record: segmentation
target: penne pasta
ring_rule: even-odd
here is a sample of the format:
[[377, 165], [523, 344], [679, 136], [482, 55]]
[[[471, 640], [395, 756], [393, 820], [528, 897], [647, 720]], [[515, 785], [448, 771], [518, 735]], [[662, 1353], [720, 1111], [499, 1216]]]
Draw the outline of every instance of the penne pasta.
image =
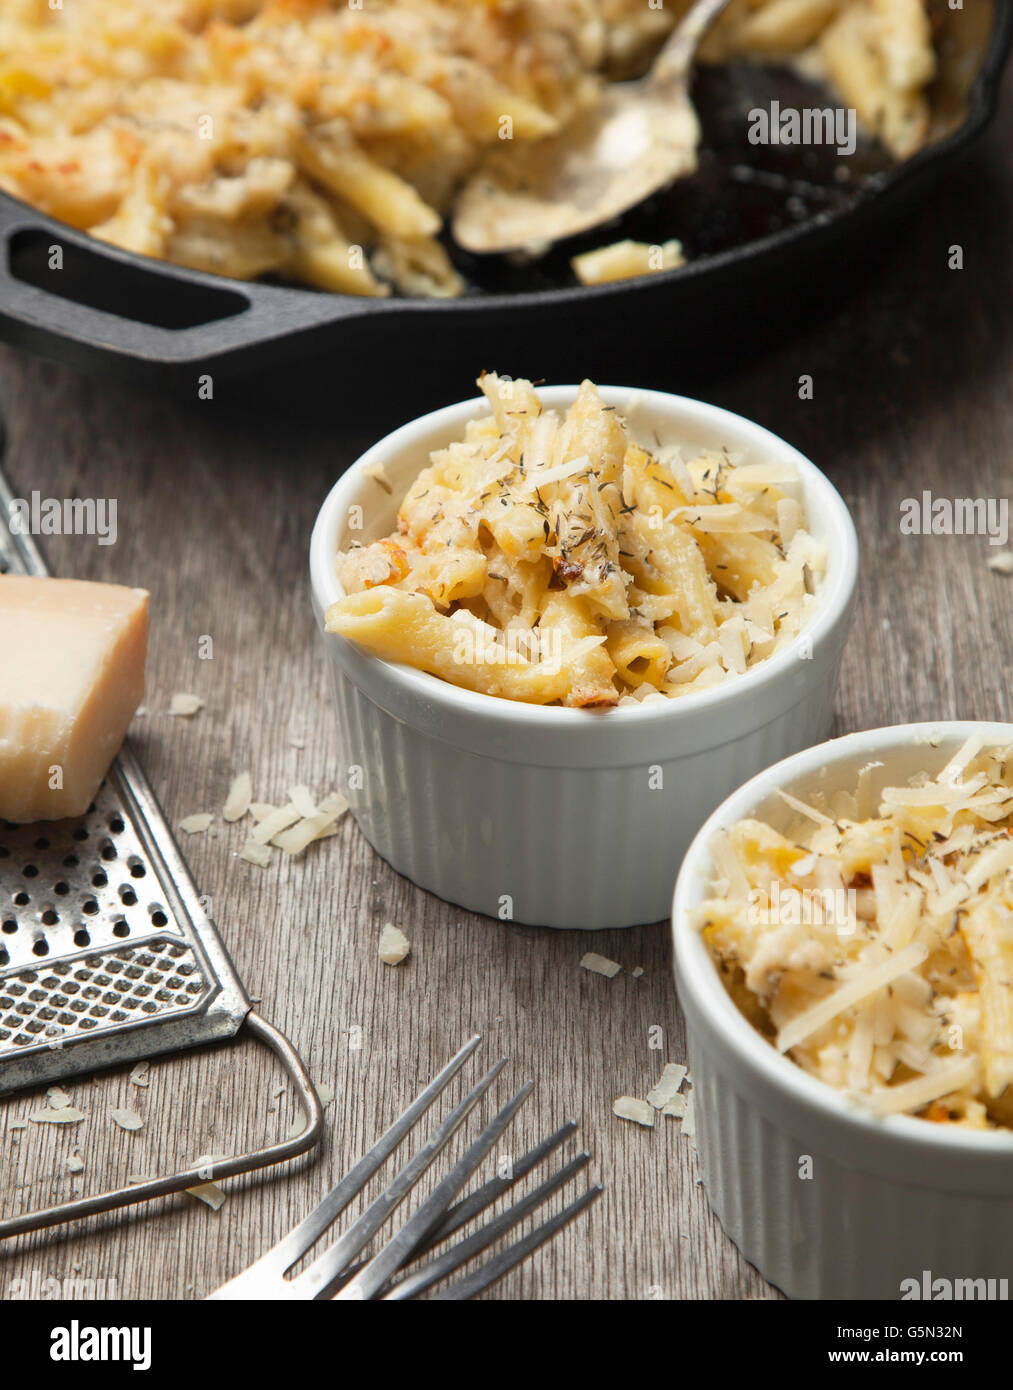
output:
[[[491, 413], [468, 423], [464, 438], [435, 451], [400, 503], [397, 532], [339, 555], [337, 573], [346, 593], [328, 611], [328, 629], [387, 659], [404, 661], [466, 688], [517, 700], [605, 709], [630, 699], [678, 697], [743, 673], [800, 633], [817, 601], [812, 591], [824, 567], [820, 549], [805, 529], [804, 507], [788, 495], [796, 481], [756, 464], [745, 468], [739, 484], [734, 462], [708, 454], [676, 469], [659, 462], [633, 439], [620, 413], [586, 380], [565, 413], [545, 410], [532, 383], [484, 374], [479, 383]], [[744, 547], [727, 582], [708, 568], [708, 548], [723, 558]], [[791, 526], [790, 543], [778, 534], [782, 514]], [[699, 523], [708, 516], [722, 519], [714, 532]]]
[[[239, 278], [271, 274], [337, 293], [452, 297], [466, 289], [439, 234], [461, 184], [492, 151], [517, 152], [560, 130], [600, 97], [605, 82], [645, 72], [658, 46], [690, 6], [683, 0], [367, 0], [5, 0], [0, 9], [0, 188], [64, 222], [128, 250]], [[926, 88], [936, 72], [928, 0], [733, 0], [707, 36], [700, 56], [716, 63], [739, 57], [797, 61], [807, 73], [822, 72], [837, 96], [900, 158], [919, 148], [929, 130]], [[672, 270], [683, 263], [682, 244], [622, 240], [574, 258], [573, 274], [584, 285]]]

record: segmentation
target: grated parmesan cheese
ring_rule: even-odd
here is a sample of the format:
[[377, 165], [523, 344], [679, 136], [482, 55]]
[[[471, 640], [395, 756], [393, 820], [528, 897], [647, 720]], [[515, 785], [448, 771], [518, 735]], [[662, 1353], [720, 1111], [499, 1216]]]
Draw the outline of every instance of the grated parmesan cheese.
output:
[[244, 844], [239, 852], [239, 858], [259, 867], [267, 867], [271, 858], [271, 851], [267, 846], [249, 838]]
[[193, 694], [180, 692], [172, 695], [169, 712], [173, 716], [189, 718], [197, 714], [204, 706], [204, 701], [199, 697]]
[[643, 1127], [654, 1128], [654, 1108], [645, 1101], [632, 1097], [624, 1096], [616, 1099], [613, 1103], [613, 1113], [619, 1118], [633, 1122]]
[[378, 945], [378, 952], [381, 962], [391, 966], [396, 966], [405, 960], [410, 953], [411, 948], [409, 940], [405, 934], [392, 923], [388, 922], [383, 925], [380, 935]]
[[620, 964], [593, 952], [589, 952], [584, 955], [580, 962], [580, 966], [588, 971], [602, 975], [610, 979], [615, 977], [623, 969]]
[[86, 1114], [72, 1106], [68, 1105], [55, 1108], [51, 1108], [34, 1111], [29, 1113], [28, 1120], [33, 1123], [56, 1124], [71, 1124], [78, 1123], [87, 1118]]
[[336, 816], [324, 812], [302, 820], [297, 824], [272, 838], [272, 843], [291, 855], [299, 854], [312, 843], [328, 834], [334, 825]]
[[811, 1074], [852, 1095], [878, 1114], [903, 1113], [969, 1128], [1013, 1127], [1013, 747], [989, 747], [981, 733], [966, 740], [938, 769], [881, 789], [875, 806], [873, 771], [884, 781], [882, 763], [862, 767], [855, 791], [803, 799], [783, 791], [780, 799], [795, 818], [782, 831], [757, 820], [744, 820], [717, 836], [711, 849], [712, 891], [693, 915], [735, 1001], [772, 1044]]
[[264, 818], [251, 833], [250, 840], [255, 843], [265, 845], [278, 834], [294, 824], [300, 817], [300, 813], [294, 802], [289, 802]]
[[289, 789], [289, 801], [296, 806], [300, 816], [307, 818], [314, 818], [319, 814], [319, 810], [307, 786], [301, 784]]
[[212, 824], [213, 816], [209, 813], [196, 813], [188, 816], [179, 822], [179, 829], [188, 835], [206, 832]]
[[664, 1110], [665, 1106], [671, 1101], [680, 1090], [687, 1074], [687, 1068], [681, 1064], [669, 1063], [664, 1067], [661, 1078], [647, 1095], [648, 1102], [656, 1109]]
[[144, 1126], [144, 1119], [134, 1111], [126, 1108], [114, 1108], [109, 1111], [110, 1117], [117, 1126], [128, 1132], [136, 1132]]
[[217, 1184], [209, 1182], [185, 1189], [187, 1194], [201, 1201], [212, 1210], [218, 1212], [226, 1200], [226, 1194]]
[[362, 472], [380, 485], [387, 494], [392, 494], [393, 489], [391, 480], [382, 462], [377, 461], [366, 464], [362, 467]]
[[252, 779], [249, 770], [237, 775], [232, 782], [222, 812], [224, 820], [231, 823], [240, 820], [247, 814], [252, 802]]

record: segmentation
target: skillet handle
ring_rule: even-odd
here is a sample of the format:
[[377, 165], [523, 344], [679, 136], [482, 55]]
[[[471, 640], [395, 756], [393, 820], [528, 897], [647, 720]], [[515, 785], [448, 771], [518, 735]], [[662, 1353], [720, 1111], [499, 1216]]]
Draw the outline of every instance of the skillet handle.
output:
[[157, 368], [195, 379], [203, 368], [250, 366], [258, 351], [270, 343], [270, 364], [297, 354], [297, 332], [387, 306], [383, 301], [242, 282], [142, 257], [100, 241], [43, 215], [7, 195], [0, 194], [0, 333], [11, 342], [79, 366], [94, 367], [97, 357], [117, 356], [125, 367]]

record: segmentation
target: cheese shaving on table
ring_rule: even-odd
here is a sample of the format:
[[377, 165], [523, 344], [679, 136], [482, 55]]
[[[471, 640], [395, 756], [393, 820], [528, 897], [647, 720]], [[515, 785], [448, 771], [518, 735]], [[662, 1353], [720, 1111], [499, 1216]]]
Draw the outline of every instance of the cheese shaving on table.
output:
[[681, 1064], [668, 1063], [664, 1068], [661, 1077], [655, 1086], [647, 1093], [647, 1100], [654, 1108], [663, 1110], [666, 1106], [679, 1092], [687, 1074], [687, 1068]]
[[271, 843], [292, 855], [299, 854], [316, 840], [325, 836], [334, 824], [336, 817], [331, 814], [324, 812], [302, 820], [291, 828], [273, 837]]
[[185, 1189], [187, 1194], [201, 1201], [212, 1210], [218, 1212], [226, 1200], [226, 1194], [217, 1184], [209, 1182]]
[[49, 1108], [30, 1112], [27, 1119], [34, 1123], [61, 1124], [76, 1124], [88, 1117], [85, 1113], [70, 1105], [57, 1108]]
[[590, 952], [584, 955], [580, 962], [580, 966], [588, 971], [602, 975], [610, 979], [615, 977], [622, 969], [622, 965], [596, 953]]
[[169, 714], [180, 717], [191, 717], [197, 714], [204, 706], [204, 700], [193, 694], [180, 692], [172, 695], [170, 705]]
[[260, 822], [251, 833], [250, 838], [254, 843], [267, 844], [277, 834], [285, 830], [299, 820], [301, 814], [298, 808], [292, 801], [277, 809]]
[[313, 818], [319, 814], [319, 810], [308, 787], [300, 784], [289, 789], [289, 800], [298, 810], [300, 815], [305, 818]]
[[965, 1128], [1013, 1127], [1013, 747], [989, 747], [980, 733], [904, 785], [882, 785], [873, 814], [872, 771], [879, 768], [878, 785], [889, 773], [878, 763], [862, 769], [855, 792], [780, 797], [791, 817], [778, 828], [758, 820], [744, 820], [718, 835], [712, 853], [712, 893], [692, 914], [735, 1002], [769, 1042], [807, 1071], [880, 1113], [905, 1113]]
[[271, 858], [271, 851], [267, 846], [251, 839], [246, 841], [239, 852], [239, 858], [259, 867], [267, 867]]
[[188, 816], [179, 822], [179, 827], [184, 833], [193, 834], [206, 832], [212, 824], [213, 816], [209, 813], [196, 813]]
[[613, 1113], [619, 1118], [633, 1122], [643, 1127], [653, 1128], [655, 1111], [652, 1106], [645, 1101], [632, 1097], [624, 1096], [616, 1099], [613, 1103]]
[[232, 822], [238, 821], [246, 815], [251, 805], [252, 799], [252, 779], [249, 770], [237, 775], [231, 784], [223, 809], [222, 814], [225, 821]]
[[993, 571], [1003, 575], [1013, 575], [1013, 551], [1009, 550], [1005, 550], [989, 558], [988, 562], [988, 568]]
[[[269, 844], [291, 855], [298, 855], [316, 841], [336, 833], [336, 822], [349, 810], [349, 802], [341, 793], [332, 792], [317, 802], [307, 786], [299, 785], [290, 789], [288, 802], [279, 807], [270, 803], [249, 801], [247, 808], [257, 823], [239, 856], [263, 867], [269, 862]], [[266, 856], [257, 852], [262, 847], [266, 852]]]
[[[226, 1194], [214, 1181], [208, 1181], [186, 1189], [187, 1194], [197, 1199], [214, 1211], [219, 1211], [226, 1199]], [[202, 1155], [195, 1159], [192, 1166], [199, 1169], [210, 1168], [216, 1163], [223, 1161], [228, 1156], [218, 1154], [216, 1155]]]
[[391, 922], [384, 924], [378, 941], [378, 952], [381, 962], [391, 966], [396, 966], [405, 960], [410, 953], [411, 948], [409, 940], [405, 934]]
[[110, 1117], [119, 1128], [129, 1132], [136, 1132], [144, 1126], [144, 1119], [134, 1111], [126, 1108], [114, 1108], [109, 1111]]

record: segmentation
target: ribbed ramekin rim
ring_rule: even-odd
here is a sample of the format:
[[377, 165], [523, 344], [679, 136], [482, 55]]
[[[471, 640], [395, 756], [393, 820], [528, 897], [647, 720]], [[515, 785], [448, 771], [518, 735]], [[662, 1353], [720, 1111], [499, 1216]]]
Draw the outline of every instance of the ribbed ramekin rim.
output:
[[937, 720], [887, 726], [852, 733], [805, 749], [761, 771], [725, 799], [701, 826], [686, 852], [676, 878], [672, 911], [673, 963], [680, 986], [692, 993], [692, 1002], [731, 1050], [744, 1077], [759, 1077], [798, 1105], [808, 1107], [815, 1117], [850, 1126], [855, 1135], [896, 1141], [898, 1147], [920, 1146], [941, 1153], [994, 1159], [997, 1154], [1013, 1153], [1013, 1130], [970, 1131], [936, 1125], [906, 1114], [878, 1116], [804, 1070], [765, 1041], [735, 1005], [721, 981], [718, 969], [697, 930], [688, 922], [688, 909], [695, 890], [706, 880], [707, 846], [713, 833], [746, 815], [777, 787], [785, 789], [824, 766], [854, 761], [856, 772], [865, 763], [903, 745], [962, 742], [977, 732], [986, 731], [986, 739], [998, 745], [1013, 743], [1013, 722]]
[[[807, 643], [814, 648], [831, 637], [850, 609], [858, 581], [858, 541], [851, 514], [836, 487], [814, 463], [783, 438], [741, 415], [693, 398], [630, 386], [602, 385], [598, 389], [609, 403], [646, 401], [666, 410], [700, 413], [719, 430], [722, 423], [738, 432], [744, 428], [755, 436], [756, 445], [787, 453], [820, 495], [820, 508], [826, 524], [828, 555], [840, 561], [834, 588], [819, 593], [820, 604], [807, 626], [778, 653], [709, 690], [665, 702], [612, 709], [589, 718], [589, 712], [528, 704], [469, 691], [403, 664], [386, 661], [357, 649], [357, 658], [391, 689], [414, 693], [421, 700], [497, 724], [559, 730], [580, 727], [601, 733], [609, 725], [635, 723], [647, 728], [713, 710], [716, 715], [737, 702], [748, 702], [764, 689], [787, 677]], [[402, 446], [418, 443], [445, 427], [473, 418], [483, 409], [482, 397], [472, 397], [422, 415], [386, 435], [350, 465], [332, 487], [318, 512], [310, 543], [310, 572], [313, 595], [321, 612], [342, 595], [334, 567], [333, 538], [358, 476]], [[549, 407], [562, 404], [580, 388], [566, 384], [540, 388], [540, 396]]]

